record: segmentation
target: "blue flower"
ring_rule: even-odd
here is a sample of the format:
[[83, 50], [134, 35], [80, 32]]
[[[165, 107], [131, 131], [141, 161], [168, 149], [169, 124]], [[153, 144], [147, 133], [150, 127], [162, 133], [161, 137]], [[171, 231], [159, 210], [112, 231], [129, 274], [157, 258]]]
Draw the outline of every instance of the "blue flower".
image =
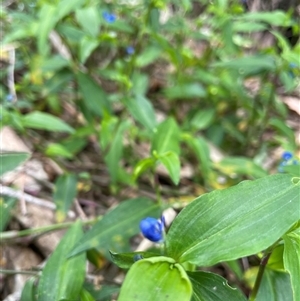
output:
[[152, 217], [147, 217], [140, 222], [140, 229], [142, 233], [145, 237], [151, 241], [156, 242], [158, 242], [162, 240], [163, 239], [164, 225], [165, 222], [163, 217], [159, 220], [156, 219]]
[[288, 161], [293, 158], [293, 154], [291, 152], [287, 151], [286, 151], [282, 154], [282, 158], [284, 161]]
[[134, 54], [135, 50], [134, 47], [130, 46], [129, 46], [127, 47], [126, 48], [126, 52], [129, 56], [130, 55]]
[[6, 94], [6, 101], [9, 102], [13, 102], [15, 98], [12, 94], [8, 94], [7, 96]]
[[103, 12], [103, 13], [102, 15], [106, 22], [111, 23], [115, 22], [116, 20], [116, 15], [113, 14], [108, 12]]

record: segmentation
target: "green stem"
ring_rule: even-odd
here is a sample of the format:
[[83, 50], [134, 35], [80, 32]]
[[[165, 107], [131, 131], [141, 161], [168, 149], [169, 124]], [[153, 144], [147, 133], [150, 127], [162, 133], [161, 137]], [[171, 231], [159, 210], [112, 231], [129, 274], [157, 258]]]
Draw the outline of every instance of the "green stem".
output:
[[270, 252], [265, 252], [264, 255], [261, 260], [258, 273], [257, 276], [254, 287], [250, 295], [249, 300], [250, 301], [255, 301], [259, 288], [261, 284], [262, 279], [265, 269], [265, 268], [272, 253]]
[[[27, 236], [37, 234], [44, 234], [48, 232], [53, 231], [64, 229], [69, 227], [73, 225], [75, 223], [73, 222], [65, 222], [67, 223], [56, 224], [37, 228], [29, 229], [18, 231], [9, 231], [0, 233], [0, 243], [10, 239], [12, 239]], [[82, 224], [84, 225], [88, 225], [93, 224], [98, 221], [99, 217], [96, 218], [91, 220], [83, 221]]]
[[30, 275], [37, 276], [39, 272], [37, 270], [36, 272], [34, 271], [18, 270], [12, 270], [0, 269], [0, 274], [13, 275], [17, 274]]

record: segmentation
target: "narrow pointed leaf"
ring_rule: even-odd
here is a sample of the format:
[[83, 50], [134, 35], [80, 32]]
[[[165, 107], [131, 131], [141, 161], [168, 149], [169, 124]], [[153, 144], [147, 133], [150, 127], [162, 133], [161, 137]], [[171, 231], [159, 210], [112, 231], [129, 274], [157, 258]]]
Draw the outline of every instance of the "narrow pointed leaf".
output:
[[160, 162], [164, 165], [168, 172], [172, 180], [176, 186], [179, 182], [180, 178], [180, 163], [179, 156], [175, 153], [171, 151], [159, 156], [159, 158]]
[[80, 222], [76, 222], [69, 230], [63, 238], [54, 252], [48, 260], [43, 270], [38, 287], [38, 301], [55, 301], [66, 300], [79, 301], [80, 292], [85, 278], [85, 260], [86, 258], [85, 253], [80, 254], [71, 258], [67, 256], [74, 246], [82, 236], [83, 233]]
[[25, 127], [36, 129], [51, 131], [58, 132], [62, 132], [73, 133], [74, 129], [62, 120], [50, 114], [36, 111], [33, 112], [28, 114], [23, 117], [21, 121], [22, 121], [22, 125]]
[[205, 194], [198, 198], [181, 211], [171, 226], [166, 238], [167, 254], [181, 262], [187, 261], [199, 265], [207, 266], [223, 261], [227, 261], [254, 254], [268, 247], [278, 240], [300, 217], [299, 207], [300, 203], [299, 195], [300, 191], [299, 178], [294, 178], [289, 175], [272, 175], [253, 181], [245, 181], [233, 187], [226, 189]]
[[153, 138], [152, 143], [151, 152], [155, 151], [159, 154], [162, 154], [168, 151], [172, 151], [177, 154], [179, 154], [179, 130], [178, 126], [176, 122], [173, 118], [169, 118], [160, 124], [159, 124], [156, 130]]
[[285, 235], [283, 238], [284, 238], [284, 257], [283, 255], [285, 269], [289, 272], [291, 280], [294, 299], [292, 300], [297, 301], [299, 301], [300, 295], [300, 287], [299, 283], [300, 279], [300, 230], [298, 227], [298, 229]]
[[30, 155], [29, 153], [21, 152], [1, 152], [0, 155], [0, 176], [1, 176], [5, 173], [13, 170], [30, 157]]
[[35, 286], [34, 284], [36, 280], [33, 276], [32, 278], [28, 279], [25, 284], [23, 288], [20, 301], [34, 301], [36, 300], [35, 295]]
[[[288, 273], [270, 270], [271, 269], [265, 269], [264, 273], [260, 287], [255, 301], [293, 301], [293, 295], [291, 285], [290, 277]], [[300, 299], [294, 299], [294, 301], [298, 301]]]
[[56, 205], [57, 205], [56, 218], [58, 222], [62, 222], [65, 218], [67, 213], [71, 206], [77, 193], [77, 179], [75, 175], [73, 174], [65, 174], [60, 176], [59, 176], [55, 184], [55, 189], [53, 199]]
[[193, 296], [192, 301], [222, 301], [226, 300], [235, 301], [246, 301], [247, 299], [239, 289], [233, 288], [229, 286], [226, 279], [218, 275], [208, 272], [204, 272], [188, 272], [189, 278], [193, 286]]
[[69, 256], [75, 255], [89, 249], [95, 248], [97, 249], [109, 257], [109, 250], [116, 252], [129, 252], [130, 248], [128, 245], [128, 241], [130, 237], [140, 232], [139, 227], [140, 220], [148, 216], [160, 217], [160, 207], [152, 201], [146, 198], [135, 198], [123, 202], [117, 206], [117, 207], [110, 211], [85, 234], [83, 238], [79, 241], [74, 249], [70, 252]]
[[154, 257], [149, 259], [145, 259], [138, 261], [132, 266], [127, 275], [121, 289], [118, 301], [129, 301], [136, 300], [151, 301], [155, 300], [164, 301], [175, 300], [186, 301], [190, 301], [192, 293], [192, 287], [188, 277], [187, 277], [186, 273], [182, 267], [172, 259], [167, 257]]

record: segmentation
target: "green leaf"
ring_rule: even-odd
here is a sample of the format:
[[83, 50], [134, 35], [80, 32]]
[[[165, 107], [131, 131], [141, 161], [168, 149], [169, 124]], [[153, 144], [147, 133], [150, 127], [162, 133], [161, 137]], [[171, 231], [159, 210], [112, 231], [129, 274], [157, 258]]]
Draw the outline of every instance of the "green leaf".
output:
[[175, 153], [175, 154], [179, 154], [180, 150], [179, 145], [179, 137], [180, 139], [179, 133], [180, 131], [178, 126], [176, 122], [173, 118], [169, 118], [164, 121], [158, 125], [153, 137], [152, 142], [151, 152], [155, 151], [160, 155], [164, 154], [166, 152], [171, 151]]
[[48, 156], [56, 157], [56, 156], [65, 158], [69, 159], [73, 158], [73, 154], [69, 151], [62, 145], [57, 143], [50, 143], [47, 147], [45, 151], [45, 154]]
[[118, 293], [120, 289], [118, 286], [108, 285], [101, 285], [101, 289], [95, 289], [94, 285], [93, 285], [89, 283], [85, 283], [85, 285], [84, 285], [88, 292], [92, 295], [95, 300], [100, 301], [111, 301], [112, 299], [112, 295], [114, 295]]
[[192, 301], [223, 301], [227, 300], [234, 301], [246, 301], [246, 298], [239, 289], [233, 288], [228, 285], [227, 280], [220, 276], [213, 273], [207, 272], [200, 271], [196, 272], [188, 272], [188, 276], [193, 286], [193, 296]]
[[[264, 273], [260, 287], [255, 301], [284, 301], [293, 300], [293, 296], [289, 274], [284, 272], [274, 271], [270, 270], [266, 268]], [[294, 301], [298, 301], [298, 299], [294, 299]]]
[[288, 15], [288, 14], [282, 11], [276, 10], [278, 11], [266, 12], [254, 12], [248, 13], [243, 15], [240, 19], [253, 22], [258, 21], [268, 23], [269, 25], [280, 26], [287, 26], [291, 23], [291, 19]]
[[62, 132], [73, 133], [74, 129], [62, 120], [50, 114], [37, 111], [28, 114], [23, 117], [21, 121], [23, 126], [29, 128], [58, 132]]
[[119, 301], [128, 301], [137, 300], [150, 301], [157, 300], [161, 301], [168, 300], [190, 301], [192, 293], [192, 286], [182, 266], [174, 261], [173, 259], [166, 257], [152, 257], [154, 258], [139, 260], [133, 265], [129, 271], [122, 286], [118, 300]]
[[33, 277], [29, 279], [28, 279], [25, 284], [23, 288], [20, 301], [35, 301], [35, 286], [34, 284], [36, 280], [37, 279]]
[[126, 269], [130, 268], [136, 261], [147, 258], [155, 257], [159, 256], [157, 254], [148, 252], [138, 252], [122, 253], [118, 253], [110, 252], [113, 262], [121, 268]]
[[145, 96], [141, 95], [137, 95], [133, 98], [127, 98], [125, 102], [126, 106], [133, 117], [148, 130], [152, 133], [157, 123], [155, 113], [152, 104]]
[[75, 174], [63, 174], [58, 177], [55, 183], [54, 193], [53, 198], [53, 200], [57, 207], [56, 214], [56, 219], [58, 222], [62, 222], [65, 218], [67, 214], [67, 213], [71, 206], [77, 193], [77, 178]]
[[81, 290], [80, 297], [81, 298], [80, 301], [95, 301], [95, 300], [91, 294], [86, 290], [84, 288]]
[[154, 61], [158, 59], [161, 54], [162, 50], [160, 48], [153, 46], [147, 48], [136, 58], [136, 62], [135, 62], [137, 67], [144, 67], [150, 64]]
[[269, 122], [269, 124], [279, 131], [283, 136], [287, 138], [289, 143], [293, 149], [296, 149], [295, 135], [294, 132], [285, 122], [278, 118], [271, 118]]
[[57, 15], [57, 9], [55, 5], [45, 4], [44, 4], [41, 9], [39, 15], [39, 23], [37, 34], [37, 44], [39, 52], [42, 55], [46, 55], [49, 51], [49, 45], [48, 39], [50, 31], [54, 28], [58, 20]]
[[30, 155], [29, 153], [21, 152], [10, 152], [4, 151], [6, 152], [0, 152], [0, 176], [9, 171], [11, 171], [18, 167], [18, 166], [30, 157]]
[[294, 299], [292, 300], [297, 301], [299, 301], [300, 293], [299, 278], [300, 280], [300, 230], [299, 228], [295, 230], [294, 231], [287, 234], [283, 237], [284, 241], [284, 257], [283, 255], [285, 269], [289, 272], [291, 280], [292, 287]]
[[300, 177], [300, 165], [299, 161], [296, 162], [298, 163], [294, 165], [290, 165], [282, 166], [282, 170], [285, 172], [295, 176]]
[[186, 99], [191, 98], [204, 97], [206, 96], [206, 92], [204, 88], [198, 83], [187, 83], [189, 84], [184, 84], [176, 85], [176, 86], [165, 89], [166, 96], [170, 99], [180, 99], [178, 98]]
[[199, 136], [195, 136], [195, 137], [189, 134], [184, 133], [182, 137], [182, 138], [189, 146], [192, 149], [196, 156], [199, 162], [199, 167], [203, 176], [205, 180], [209, 179], [209, 176], [211, 172], [211, 164], [209, 147], [207, 142], [204, 138]]
[[196, 113], [190, 121], [190, 125], [193, 129], [200, 130], [206, 129], [212, 122], [215, 116], [215, 110], [212, 108], [208, 109], [205, 109], [197, 111]]
[[85, 36], [81, 39], [80, 40], [80, 44], [79, 59], [82, 64], [84, 64], [94, 50], [98, 47], [99, 43], [100, 42], [96, 39], [90, 38]]
[[110, 175], [112, 183], [114, 184], [120, 179], [119, 175], [121, 170], [120, 161], [122, 157], [123, 149], [123, 139], [125, 130], [130, 126], [130, 122], [128, 120], [124, 120], [118, 127], [116, 131], [113, 136], [114, 137], [110, 137], [111, 144], [108, 152], [106, 156], [105, 157], [105, 161], [107, 165]]
[[253, 162], [252, 160], [245, 157], [227, 157], [225, 158], [219, 162], [214, 164], [214, 167], [223, 173], [230, 176], [236, 174], [249, 176], [255, 178], [260, 178], [268, 175], [267, 171], [266, 171], [261, 167]]
[[76, 222], [65, 235], [57, 247], [48, 260], [42, 272], [42, 275], [39, 282], [38, 291], [38, 300], [41, 301], [79, 300], [79, 296], [81, 291], [85, 276], [85, 262], [86, 258], [85, 253], [69, 258], [66, 255], [73, 249], [75, 245], [81, 238], [83, 234], [80, 222]]
[[[0, 217], [1, 215], [0, 224], [0, 232], [4, 231], [11, 217], [11, 211], [12, 209], [15, 205], [17, 200], [14, 198], [3, 196], [4, 197], [0, 197]], [[1, 190], [0, 193], [1, 195]]]
[[79, 88], [81, 92], [83, 97], [83, 101], [85, 105], [89, 110], [90, 112], [99, 116], [104, 116], [102, 115], [106, 112], [110, 112], [111, 111], [109, 102], [106, 94], [98, 84], [87, 74], [85, 74], [81, 72], [79, 72], [76, 76], [78, 82]]
[[137, 198], [124, 201], [115, 208], [109, 212], [86, 233], [69, 255], [73, 256], [89, 249], [95, 248], [99, 250], [109, 258], [109, 250], [116, 252], [126, 252], [130, 251], [128, 244], [128, 239], [139, 232], [139, 224], [142, 219], [149, 216], [159, 217], [160, 211], [160, 207], [152, 201], [146, 198]]
[[276, 66], [273, 57], [265, 55], [256, 55], [258, 56], [253, 56], [238, 58], [233, 59], [235, 60], [224, 62], [218, 62], [213, 64], [212, 67], [219, 68], [223, 68], [227, 70], [229, 70], [228, 69], [237, 71], [241, 75], [245, 77], [248, 76], [252, 75], [256, 75], [266, 71], [275, 71]]
[[76, 10], [76, 19], [77, 21], [80, 25], [87, 33], [93, 37], [97, 36], [99, 32], [100, 26], [101, 21], [99, 11], [93, 6], [88, 6], [90, 7], [83, 8]]
[[134, 168], [133, 175], [133, 176], [135, 180], [143, 173], [147, 170], [154, 167], [156, 162], [156, 160], [154, 158], [150, 157], [151, 158], [146, 158], [139, 161]]
[[189, 262], [202, 266], [209, 266], [223, 261], [227, 261], [257, 253], [267, 248], [280, 238], [300, 217], [299, 209], [300, 203], [299, 195], [300, 191], [300, 178], [293, 178], [289, 175], [274, 175], [251, 181], [245, 181], [233, 187], [226, 189], [205, 194], [195, 200], [182, 210], [172, 224], [166, 238], [166, 244], [167, 254], [180, 262]]
[[179, 156], [175, 153], [171, 151], [170, 151], [163, 154], [158, 157], [159, 161], [164, 165], [168, 172], [171, 178], [175, 185], [176, 185], [179, 183], [180, 177], [180, 161]]

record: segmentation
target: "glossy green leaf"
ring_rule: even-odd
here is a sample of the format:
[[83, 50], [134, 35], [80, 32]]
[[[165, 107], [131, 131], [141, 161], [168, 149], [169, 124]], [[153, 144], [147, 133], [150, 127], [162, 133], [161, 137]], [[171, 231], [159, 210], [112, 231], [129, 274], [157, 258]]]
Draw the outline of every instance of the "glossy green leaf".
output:
[[62, 222], [65, 218], [67, 214], [67, 213], [71, 206], [77, 193], [77, 178], [75, 174], [63, 174], [58, 177], [55, 183], [54, 193], [53, 198], [53, 200], [57, 207], [56, 214], [56, 218], [58, 222]]
[[300, 177], [300, 162], [298, 161], [297, 161], [298, 162], [297, 164], [282, 166], [282, 170], [285, 172], [295, 176]]
[[187, 261], [197, 265], [208, 266], [216, 263], [235, 259], [257, 253], [275, 243], [300, 217], [299, 208], [300, 178], [293, 178], [289, 175], [273, 175], [252, 181], [245, 181], [233, 187], [226, 189], [205, 194], [195, 200], [182, 210], [172, 224], [166, 239], [167, 255], [181, 262]]
[[[17, 200], [14, 198], [9, 197], [5, 196], [0, 196], [0, 217], [1, 215], [0, 224], [0, 232], [4, 231], [11, 217], [11, 211], [12, 209], [15, 205]], [[0, 193], [1, 195], [1, 190]]]
[[175, 153], [175, 154], [179, 154], [180, 149], [179, 146], [179, 128], [176, 122], [173, 118], [169, 118], [164, 121], [158, 125], [152, 140], [152, 143], [151, 152], [155, 151], [160, 155], [165, 153], [166, 152], [171, 151]]
[[115, 184], [120, 178], [119, 176], [121, 172], [120, 160], [121, 160], [123, 152], [123, 139], [125, 130], [130, 126], [130, 121], [126, 120], [119, 124], [119, 125], [114, 134], [110, 139], [111, 144], [110, 145], [109, 149], [106, 156], [105, 157], [105, 161], [107, 165], [110, 175], [112, 183]]
[[180, 178], [180, 161], [179, 156], [175, 153], [171, 151], [170, 151], [163, 154], [158, 157], [160, 162], [164, 165], [168, 172], [172, 180], [176, 186], [179, 182]]
[[[288, 273], [270, 270], [266, 268], [264, 273], [260, 287], [255, 301], [267, 301], [265, 300], [272, 301], [293, 301], [293, 295], [291, 285], [290, 277]], [[294, 301], [298, 301], [300, 299], [294, 299]]]
[[294, 231], [287, 234], [283, 237], [284, 241], [284, 257], [283, 255], [285, 269], [289, 272], [292, 286], [294, 301], [299, 301], [300, 295], [300, 287], [299, 283], [300, 277], [300, 230], [299, 228], [295, 230]]
[[188, 276], [192, 284], [193, 288], [193, 296], [192, 301], [223, 301], [227, 300], [234, 301], [246, 301], [247, 299], [239, 289], [230, 287], [228, 284], [226, 279], [220, 276], [213, 273], [207, 272], [199, 271], [197, 272], [188, 272]]
[[96, 248], [109, 257], [109, 250], [116, 252], [126, 252], [130, 251], [130, 247], [128, 245], [128, 239], [139, 232], [139, 224], [142, 219], [148, 216], [159, 217], [160, 213], [160, 207], [152, 201], [146, 198], [136, 198], [121, 202], [117, 207], [110, 211], [86, 233], [69, 255], [72, 256], [89, 249]]
[[42, 272], [42, 275], [39, 282], [38, 291], [38, 301], [52, 301], [71, 300], [78, 301], [85, 276], [85, 262], [86, 258], [85, 253], [80, 254], [71, 258], [66, 257], [70, 251], [71, 251], [81, 238], [83, 234], [80, 221], [78, 221], [70, 228], [48, 260]]
[[165, 89], [166, 96], [170, 99], [181, 99], [179, 98], [185, 99], [203, 97], [207, 96], [206, 95], [206, 90], [198, 83], [190, 83], [186, 84], [183, 84], [172, 87]]
[[59, 118], [47, 113], [36, 111], [33, 112], [28, 114], [24, 116], [21, 120], [23, 126], [29, 128], [58, 132], [62, 132], [73, 133], [74, 129], [62, 120]]
[[148, 259], [139, 260], [132, 266], [127, 275], [121, 289], [118, 301], [133, 301], [131, 300], [147, 301], [160, 300], [158, 301], [171, 300], [190, 301], [192, 293], [192, 286], [182, 266], [169, 257], [155, 257]]
[[151, 102], [144, 96], [142, 95], [137, 95], [133, 98], [127, 98], [125, 102], [126, 106], [134, 118], [136, 120], [141, 124], [148, 130], [152, 133], [156, 125], [156, 118], [155, 114], [154, 109]]
[[5, 173], [13, 170], [16, 168], [22, 163], [27, 160], [30, 156], [30, 154], [29, 153], [21, 152], [11, 152], [4, 151], [0, 152], [0, 176], [1, 176]]
[[223, 173], [230, 176], [236, 174], [249, 176], [255, 178], [259, 178], [268, 175], [267, 171], [266, 171], [261, 167], [253, 162], [252, 160], [245, 157], [226, 157], [221, 161], [217, 163], [214, 164], [214, 167]]
[[284, 245], [283, 244], [279, 244], [281, 245], [276, 246], [276, 248], [272, 250], [272, 252], [267, 264], [267, 266], [270, 270], [271, 269], [279, 271], [284, 271], [283, 256], [284, 249]]
[[33, 278], [28, 279], [25, 284], [23, 288], [21, 296], [20, 301], [34, 301], [36, 300], [35, 295], [35, 286], [36, 278], [32, 277]]
[[126, 269], [130, 268], [135, 262], [142, 259], [149, 258], [153, 257], [158, 256], [157, 254], [148, 252], [138, 252], [122, 253], [118, 253], [110, 252], [113, 262], [121, 268]]
[[102, 117], [105, 112], [110, 112], [110, 104], [108, 100], [108, 98], [106, 94], [98, 84], [87, 74], [80, 72], [76, 75], [76, 76], [81, 94], [82, 92], [83, 101], [85, 105], [91, 113], [92, 113]]

